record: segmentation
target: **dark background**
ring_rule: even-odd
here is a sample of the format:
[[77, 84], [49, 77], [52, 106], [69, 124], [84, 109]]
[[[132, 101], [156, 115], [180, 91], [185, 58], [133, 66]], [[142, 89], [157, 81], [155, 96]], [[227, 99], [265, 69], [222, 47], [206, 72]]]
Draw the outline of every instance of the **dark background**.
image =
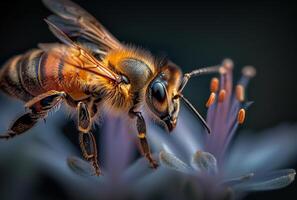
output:
[[[296, 5], [282, 1], [233, 2], [219, 1], [201, 1], [193, 2], [183, 1], [177, 2], [173, 1], [169, 2], [140, 1], [136, 2], [128, 1], [117, 2], [113, 1], [75, 0], [98, 19], [121, 41], [136, 44], [151, 50], [155, 54], [162, 56], [167, 55], [185, 71], [189, 71], [197, 67], [206, 66], [220, 63], [226, 57], [232, 58], [235, 63], [235, 78], [239, 77], [241, 67], [245, 65], [254, 65], [257, 69], [257, 77], [251, 82], [248, 92], [249, 99], [255, 101], [247, 116], [247, 121], [244, 127], [258, 131], [285, 122], [293, 123], [297, 121], [297, 85], [296, 74], [297, 70], [296, 61], [297, 43], [296, 20], [297, 14]], [[35, 47], [40, 42], [57, 41], [48, 30], [43, 19], [51, 13], [44, 7], [40, 1], [1, 1], [0, 16], [0, 62], [2, 63], [11, 56]], [[207, 98], [209, 77], [202, 77], [192, 81], [184, 93], [201, 109]], [[249, 194], [248, 199], [264, 199], [279, 198], [295, 199], [297, 186], [296, 182], [285, 189], [271, 192]]]

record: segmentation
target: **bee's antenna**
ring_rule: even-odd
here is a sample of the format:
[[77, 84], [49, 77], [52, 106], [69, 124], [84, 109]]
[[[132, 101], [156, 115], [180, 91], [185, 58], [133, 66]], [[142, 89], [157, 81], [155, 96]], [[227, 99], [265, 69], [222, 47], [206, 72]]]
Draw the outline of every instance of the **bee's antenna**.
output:
[[179, 88], [179, 93], [181, 93], [186, 85], [190, 78], [201, 75], [213, 73], [217, 73], [218, 72], [222, 74], [225, 73], [225, 68], [222, 66], [210, 66], [212, 67], [207, 67], [194, 70], [193, 71], [189, 73], [185, 73], [181, 84]]
[[211, 131], [210, 128], [207, 123], [201, 115], [190, 102], [190, 101], [181, 94], [179, 94], [174, 97], [176, 98], [181, 98], [186, 104], [194, 113], [202, 123], [205, 128], [206, 128], [208, 133], [210, 134]]

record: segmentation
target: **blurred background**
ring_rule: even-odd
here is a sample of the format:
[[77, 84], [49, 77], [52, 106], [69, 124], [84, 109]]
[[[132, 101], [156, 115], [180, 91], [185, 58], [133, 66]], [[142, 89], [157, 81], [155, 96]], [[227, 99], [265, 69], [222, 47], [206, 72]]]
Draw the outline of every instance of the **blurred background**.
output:
[[[259, 1], [255, 2], [249, 1], [240, 2], [214, 1], [172, 1], [168, 2], [162, 1], [112, 1], [74, 0], [92, 14], [106, 26], [120, 41], [137, 45], [150, 50], [157, 56], [167, 56], [182, 68], [184, 72], [200, 67], [218, 64], [226, 57], [233, 59], [235, 66], [235, 79], [239, 78], [243, 65], [254, 65], [257, 70], [257, 76], [252, 80], [248, 90], [248, 99], [256, 102], [247, 113], [247, 120], [242, 129], [252, 129], [256, 132], [283, 123], [297, 123], [297, 81], [296, 77], [297, 69], [295, 65], [297, 48], [296, 5], [283, 1]], [[43, 19], [51, 13], [38, 1], [6, 1], [1, 3], [0, 46], [0, 61], [1, 65], [10, 57], [35, 47], [41, 42], [52, 42], [57, 41], [49, 31]], [[185, 95], [205, 114], [204, 104], [209, 94], [209, 81], [212, 76], [206, 76], [193, 79], [185, 90]], [[295, 199], [297, 195], [297, 186], [296, 181], [291, 185], [283, 190], [251, 194], [245, 199], [279, 199], [284, 196], [288, 199]], [[60, 125], [65, 129], [73, 131], [74, 123], [65, 119], [65, 124]], [[5, 101], [1, 93], [0, 98], [0, 114]], [[0, 126], [1, 132], [7, 128]]]

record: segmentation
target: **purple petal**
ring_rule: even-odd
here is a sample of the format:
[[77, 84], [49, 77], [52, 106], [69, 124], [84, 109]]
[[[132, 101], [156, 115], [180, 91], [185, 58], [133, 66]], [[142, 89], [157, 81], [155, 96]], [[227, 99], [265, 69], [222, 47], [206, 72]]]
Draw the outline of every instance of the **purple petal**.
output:
[[134, 148], [134, 144], [132, 143], [133, 139], [132, 140], [132, 135], [128, 133], [129, 128], [126, 125], [127, 122], [123, 119], [119, 117], [114, 117], [108, 116], [104, 121], [103, 125], [102, 137], [102, 141], [101, 143], [104, 147], [104, 159], [106, 166], [107, 173], [114, 178], [119, 177], [124, 170], [127, 166], [130, 161], [131, 161]]

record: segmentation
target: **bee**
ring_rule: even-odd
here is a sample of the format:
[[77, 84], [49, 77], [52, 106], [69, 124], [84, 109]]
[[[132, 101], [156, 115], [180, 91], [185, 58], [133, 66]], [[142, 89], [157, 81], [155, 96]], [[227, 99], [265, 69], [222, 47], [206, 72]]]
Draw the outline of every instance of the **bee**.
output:
[[176, 126], [182, 98], [210, 133], [207, 123], [194, 107], [181, 93], [190, 78], [198, 75], [219, 72], [221, 67], [217, 66], [202, 68], [183, 75], [179, 67], [170, 61], [157, 64], [156, 60], [149, 52], [135, 47], [124, 45], [113, 36], [91, 15], [76, 4], [68, 0], [43, 0], [44, 4], [54, 13], [45, 20], [51, 31], [62, 43], [40, 44], [38, 49], [31, 50], [21, 55], [17, 55], [6, 62], [0, 71], [0, 88], [7, 94], [23, 101], [28, 111], [16, 120], [5, 134], [0, 135], [0, 139], [10, 139], [25, 132], [30, 129], [40, 120], [46, 118], [49, 112], [64, 103], [76, 110], [78, 118], [79, 141], [83, 157], [93, 165], [96, 175], [100, 175], [101, 171], [98, 163], [96, 141], [90, 129], [102, 107], [110, 109], [113, 113], [128, 115], [135, 123], [142, 152], [152, 168], [156, 168], [158, 164], [153, 158], [146, 137], [146, 123], [141, 110], [148, 112], [156, 120], [162, 123], [171, 132]]

